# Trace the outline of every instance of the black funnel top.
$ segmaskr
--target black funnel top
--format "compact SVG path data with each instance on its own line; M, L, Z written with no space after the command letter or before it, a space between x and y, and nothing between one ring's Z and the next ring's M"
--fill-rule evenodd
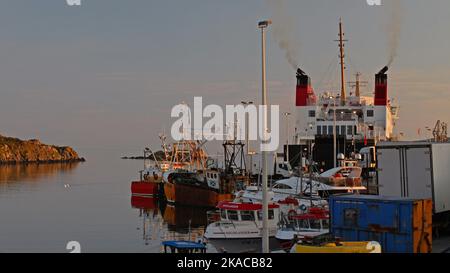
M377 74L380 75L386 74L386 73L388 70L389 69L388 66L386 66L381 70L379 70L381 71Z
M297 76L303 76L307 74L302 70L299 68L297 70Z

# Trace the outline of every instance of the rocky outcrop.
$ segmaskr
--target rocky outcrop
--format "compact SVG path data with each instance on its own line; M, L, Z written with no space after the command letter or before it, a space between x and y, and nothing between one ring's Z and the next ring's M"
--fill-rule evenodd
M50 145L46 145L35 139L25 141L15 138L0 136L0 164L9 164L32 163L50 163L73 162L85 161L70 147L61 147Z

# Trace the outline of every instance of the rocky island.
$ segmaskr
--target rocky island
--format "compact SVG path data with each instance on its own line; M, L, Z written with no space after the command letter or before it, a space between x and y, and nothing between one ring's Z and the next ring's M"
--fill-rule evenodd
M78 162L86 161L85 159L79 156L76 151L69 147L62 147L44 144L35 139L31 140L22 140L15 138L7 137L0 135L0 165L5 164L41 163L55 163Z

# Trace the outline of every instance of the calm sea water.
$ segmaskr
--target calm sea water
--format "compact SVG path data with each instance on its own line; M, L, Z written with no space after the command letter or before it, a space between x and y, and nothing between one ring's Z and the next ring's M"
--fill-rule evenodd
M171 207L152 199L132 199L130 191L130 182L139 178L138 172L143 166L143 160L120 160L121 152L106 150L86 154L87 162L75 164L61 164L18 166L0 166L0 252L70 252L65 247L70 240L80 242L82 252L161 252L161 241L167 239L195 239L202 236L206 222L206 210L186 207Z

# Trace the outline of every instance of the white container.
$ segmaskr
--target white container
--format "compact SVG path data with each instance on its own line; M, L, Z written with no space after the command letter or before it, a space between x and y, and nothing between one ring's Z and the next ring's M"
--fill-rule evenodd
M395 196L425 199L433 199L433 213L440 213L450 211L450 143L412 142L380 142L377 146L377 176L380 195L389 196Z

